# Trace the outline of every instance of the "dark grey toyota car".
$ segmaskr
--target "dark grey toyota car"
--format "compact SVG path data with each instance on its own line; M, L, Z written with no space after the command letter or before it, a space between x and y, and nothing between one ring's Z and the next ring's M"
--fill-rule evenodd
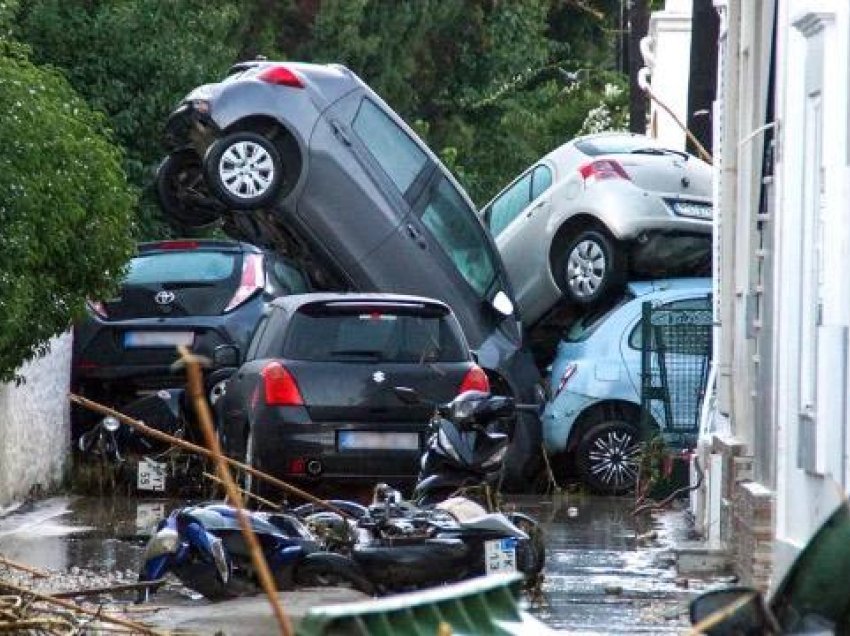
M511 394L524 402L542 402L540 376L526 347L508 281L495 245L482 224L471 201L443 164L391 108L352 72L343 66L257 61L237 64L223 81L195 88L180 104L168 120L166 135L173 150L160 167L156 185L165 211L180 224L206 225L217 219L229 235L297 257L316 283L329 289L410 294L440 299L452 308L495 391ZM539 421L530 415L519 428L507 463L509 475L519 477L526 461L540 449Z

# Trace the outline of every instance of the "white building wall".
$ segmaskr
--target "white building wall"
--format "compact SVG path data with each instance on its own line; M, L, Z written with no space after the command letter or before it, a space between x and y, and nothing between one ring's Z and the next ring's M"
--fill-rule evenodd
M778 387L776 392L777 436L777 487L775 571L780 574L847 492L848 412L847 334L850 323L850 281L846 274L850 241L850 216L848 124L848 80L850 5L844 0L781 0L778 27L779 60L777 88L780 144L777 165L777 264L774 277ZM821 131L819 144L815 141L818 125ZM824 54L818 55L820 37Z
M653 59L650 67L652 78L652 92L667 105L683 123L687 123L688 81L690 68L691 22L692 0L667 0L663 11L652 12L649 23L648 35L652 43ZM651 100L650 105L650 122L647 134L658 139L669 148L686 150L686 138L682 129L670 115Z
M67 334L52 341L49 354L26 365L20 371L26 382L18 387L13 384L0 385L0 508L25 497L36 483L45 489L50 489L60 482L64 475L68 456L70 407L67 396L70 382L71 354L71 335Z

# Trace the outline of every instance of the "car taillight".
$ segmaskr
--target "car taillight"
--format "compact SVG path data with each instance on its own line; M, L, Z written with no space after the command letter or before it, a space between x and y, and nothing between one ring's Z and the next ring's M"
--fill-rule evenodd
M466 373L458 391L458 394L471 390L481 391L487 393L491 392L490 391L489 381L485 372L479 366L475 365Z
M553 397L555 397L561 393L561 392L566 386L569 381L575 374L577 370L577 366L575 363L571 363L566 366L563 372Z
M272 66L263 70L257 75L258 79L268 83L296 88L304 88L302 81L289 69L283 66Z
M288 406L303 405L303 400L300 391L292 374L279 362L271 362L262 369L261 376L263 381L264 397L266 404L270 406Z
M263 258L261 254L246 254L244 258L240 283L239 287L230 301L224 310L226 312L238 307L254 294L257 290L262 289L265 283L264 279Z
M585 183L610 179L622 179L631 180L623 168L617 161L604 159L601 159L584 164L579 167L579 171Z
M106 319L108 316L106 308L103 302L97 301L87 300L86 302L89 309L101 318Z

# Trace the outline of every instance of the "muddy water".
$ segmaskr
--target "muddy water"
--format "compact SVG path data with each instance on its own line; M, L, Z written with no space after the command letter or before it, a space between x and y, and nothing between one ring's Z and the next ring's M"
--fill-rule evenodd
M547 561L544 589L545 605L532 611L551 626L572 634L682 633L686 626L685 607L695 591L679 587L670 550L675 540L684 536L685 526L682 513L669 513L636 519L631 515L632 499L567 495L553 499L526 497L515 500L517 507L541 520L547 536ZM145 541L155 522L180 502L115 498L78 497L50 499L0 517L0 555L53 571L95 573L108 579L116 572L121 583L137 573ZM157 596L157 602L174 600L174 595Z

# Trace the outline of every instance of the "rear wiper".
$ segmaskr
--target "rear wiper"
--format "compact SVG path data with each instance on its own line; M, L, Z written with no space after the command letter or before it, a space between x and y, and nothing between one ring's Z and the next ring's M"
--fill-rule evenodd
M680 156L687 161L691 155L683 151L663 148L646 147L630 150L631 154L663 155L667 155L671 154Z

